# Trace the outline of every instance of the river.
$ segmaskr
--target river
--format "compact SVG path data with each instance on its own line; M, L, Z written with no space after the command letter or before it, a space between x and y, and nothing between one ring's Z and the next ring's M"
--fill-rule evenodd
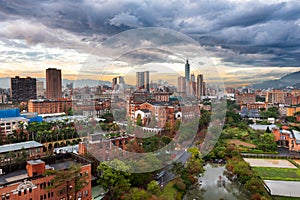
M205 171L203 176L199 177L199 185L192 187L187 193L183 199L186 200L218 200L222 199L233 200L248 200L249 196L242 192L242 188L238 183L232 182L228 179L226 177L223 173L225 170L225 166L210 164L206 164L204 167Z

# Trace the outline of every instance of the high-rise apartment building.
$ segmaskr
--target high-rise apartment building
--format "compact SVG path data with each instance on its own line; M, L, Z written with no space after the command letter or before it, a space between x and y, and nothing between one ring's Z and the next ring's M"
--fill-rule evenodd
M195 75L193 74L191 74L191 82L195 82Z
M203 74L198 74L197 76L197 80L196 93L196 97L197 95L200 99L204 94L204 89L203 78Z
M44 82L42 81L36 81L36 89L37 97L39 98L43 98L45 95Z
M203 81L203 96L208 95L208 91L207 93L208 90L208 87L206 86L206 82Z
M120 76L116 77L115 76L112 80L112 89L115 90L124 90L126 89L125 84L124 77Z
M144 89L148 91L149 93L150 89L150 82L149 71L146 71L142 72L136 72L136 85L137 89Z
M177 83L178 87L177 90L178 88L177 92L182 95L186 94L186 78L182 76L181 76L179 77L178 78Z
M25 102L31 99L36 99L37 96L36 91L36 79L34 78L29 77L25 78L21 78L18 76L14 77L16 78L11 78L11 98L14 104L15 103L21 102L25 101Z
M48 99L52 99L61 98L62 96L62 86L61 71L60 69L52 68L48 68L46 71L46 96Z
M145 71L144 74L144 89L146 89L149 93L150 89L150 82L149 71Z
M185 69L185 73L186 83L189 83L190 79L190 65L188 61L189 60L186 60Z

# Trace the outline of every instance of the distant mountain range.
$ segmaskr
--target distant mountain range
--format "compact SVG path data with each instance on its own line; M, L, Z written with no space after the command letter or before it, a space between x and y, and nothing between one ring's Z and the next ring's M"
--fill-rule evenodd
M62 81L63 86L66 86L66 84L72 83L77 87L82 87L87 86L92 87L101 84L105 84L110 86L111 84L110 82L106 81L101 81L89 79L74 80L64 79ZM6 77L4 78L0 78L0 88L10 88L10 77ZM44 87L46 87L46 82L45 78L38 78L36 79L44 82ZM75 84L76 81L76 86Z
M284 76L279 79L273 80L264 81L264 82L257 84L253 84L252 87L256 89L265 89L269 88L280 89L285 88L288 86L292 86L295 88L300 89L300 71L292 73L291 73Z

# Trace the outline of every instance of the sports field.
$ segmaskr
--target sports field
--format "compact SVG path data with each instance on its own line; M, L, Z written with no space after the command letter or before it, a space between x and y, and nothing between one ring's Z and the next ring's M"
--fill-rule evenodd
M249 166L256 167L266 167L283 168L298 168L287 160L281 159L261 159L249 158L245 158L243 159L251 165Z

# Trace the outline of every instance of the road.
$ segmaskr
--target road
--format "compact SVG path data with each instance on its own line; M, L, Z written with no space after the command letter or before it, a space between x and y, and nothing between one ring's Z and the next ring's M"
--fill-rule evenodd
M169 182L175 178L175 176L171 171L172 165L173 164L169 165L162 170L165 171L164 175L158 180L160 183L162 187L166 185ZM184 165L188 159L190 155L191 154L185 151L183 153L181 152L179 153L183 154L179 156L175 162L182 162Z
M254 157L272 157L276 158L280 157L285 158L292 158L299 157L300 159L300 153L298 152L293 152L289 151L289 149L281 147L279 148L277 148L278 154L262 154L246 153L242 153L242 156L247 157L247 156Z

